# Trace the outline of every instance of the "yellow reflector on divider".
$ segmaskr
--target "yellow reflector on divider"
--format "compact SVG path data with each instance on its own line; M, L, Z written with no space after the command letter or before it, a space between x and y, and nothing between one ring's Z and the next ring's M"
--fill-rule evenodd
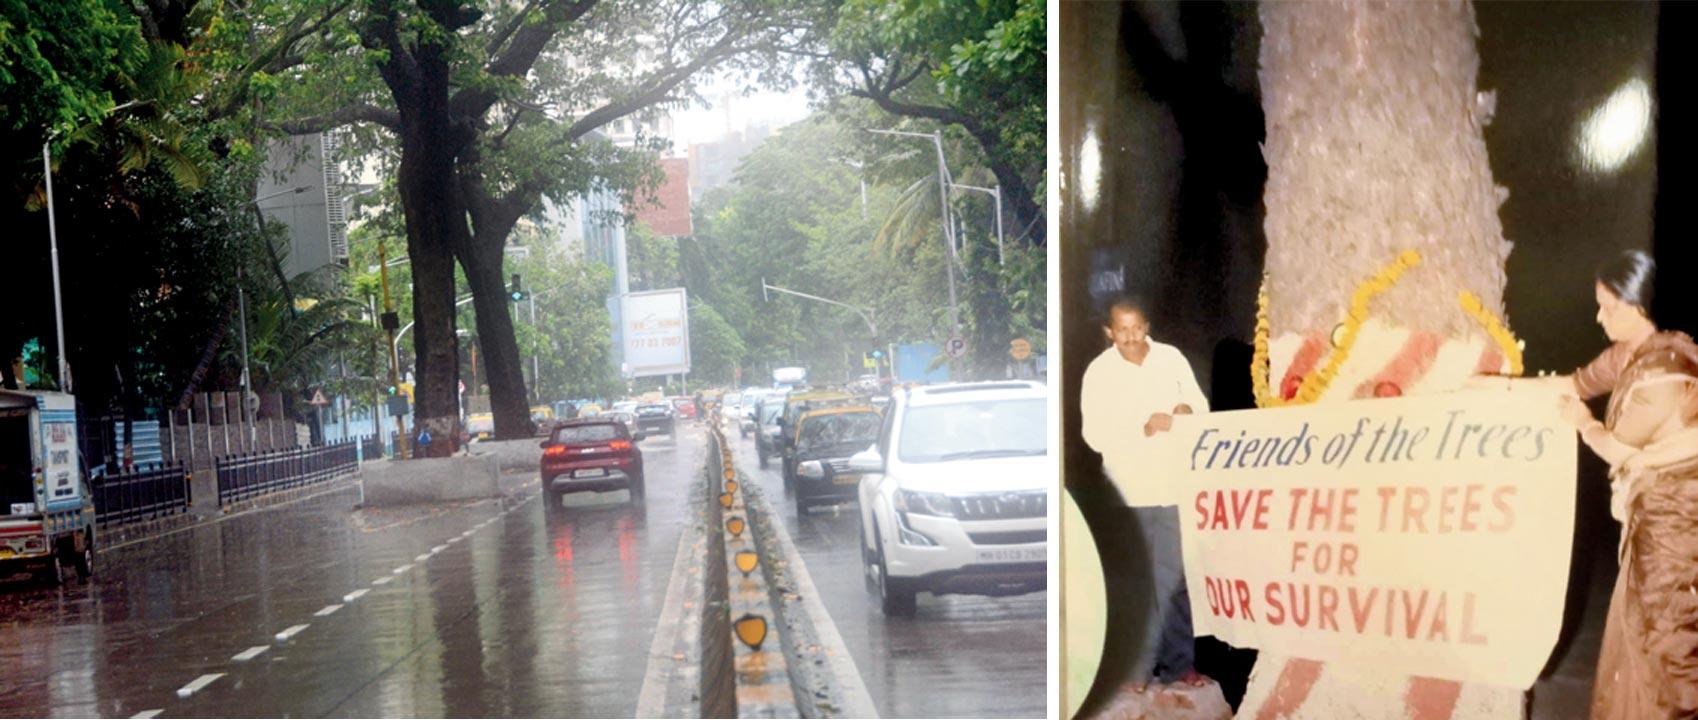
M719 497L720 504L725 508L730 508L733 503L733 496L729 493L722 493Z
M727 466L723 472L723 476L725 480L734 480L736 475L734 469L728 466Z
M758 650L765 639L767 634L767 621L762 617L751 614L746 614L734 621L734 631L740 641L751 648Z
M744 531L746 524L743 518L734 516L726 520L726 528L731 532L734 537L738 537Z
M753 551L743 550L737 552L734 557L734 561L737 569L747 576L755 569L758 564L758 555Z
M739 484L734 480L727 479L724 485L724 489L726 493L736 493Z

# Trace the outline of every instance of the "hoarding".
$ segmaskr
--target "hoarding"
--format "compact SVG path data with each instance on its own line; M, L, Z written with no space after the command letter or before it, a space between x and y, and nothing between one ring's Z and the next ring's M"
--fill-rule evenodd
M630 377L688 373L690 369L687 298L684 287L654 291L630 293L622 298L621 320L623 324L624 364Z

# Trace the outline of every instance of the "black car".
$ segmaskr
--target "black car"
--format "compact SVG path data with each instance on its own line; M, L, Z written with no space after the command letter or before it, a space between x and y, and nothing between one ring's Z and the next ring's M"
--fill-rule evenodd
M765 469L770 458L780 456L782 451L779 446L779 429L776 423L783 408L784 395L774 395L762 399L757 403L755 412L757 453L760 467Z
M634 411L637 418L638 432L645 437L663 433L669 436L674 436L676 428L676 417L673 410L668 404L659 403L637 405Z
M857 497L860 475L848 469L848 460L851 456L865 450L875 442L882 422L882 416L870 407L858 406L815 411L800 418L795 449L793 491L798 515L805 515L811 505L847 501Z

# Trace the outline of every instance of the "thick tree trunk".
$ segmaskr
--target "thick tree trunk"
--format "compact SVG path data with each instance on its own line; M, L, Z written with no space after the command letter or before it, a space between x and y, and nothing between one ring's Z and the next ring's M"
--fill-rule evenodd
M530 418L528 398L512 315L513 303L508 299L502 263L504 245L500 239L479 234L472 237L470 246L462 248L456 253L465 272L473 297L481 359L490 390L490 399L496 440L519 439L534 436L535 427Z
M1319 369L1335 355L1343 357L1334 377L1312 400L1330 402L1384 394L1417 395L1453 389L1474 372L1501 368L1503 357L1459 303L1459 292L1469 292L1500 318L1508 249L1496 211L1507 193L1494 184L1483 137L1484 116L1475 83L1479 64L1472 7L1466 3L1406 3L1304 2L1262 4L1258 8L1264 33L1260 48L1262 99L1266 112L1267 310L1272 337L1270 389L1287 396L1308 380L1314 388L1329 375ZM1263 649L1241 714L1281 712L1297 717L1523 718L1522 690L1370 671L1347 683L1326 681L1332 668ZM1369 281L1410 249L1420 260L1376 295ZM1355 302L1366 320L1347 318Z
M415 423L412 434L428 430L433 439L421 455L437 458L451 454L458 444L459 412L457 395L458 363L455 310L454 240L468 234L465 212L454 179L455 131L428 109L402 112L402 158L396 179L405 217L413 281L413 344L416 358ZM429 100L446 103L445 83ZM405 108L418 106L404 101L397 104Z

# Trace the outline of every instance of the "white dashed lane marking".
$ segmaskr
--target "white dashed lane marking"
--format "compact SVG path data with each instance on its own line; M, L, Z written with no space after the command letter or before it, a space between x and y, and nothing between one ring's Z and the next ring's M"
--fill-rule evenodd
M269 646L263 645L261 646L253 646L232 657L232 660L238 662L245 662L250 660L267 651Z
M275 636L278 641L286 641L308 628L310 624L299 624L287 628Z
M386 584L390 582L394 578L391 576L384 576L373 581L373 586L378 586Z
M395 575L400 575L405 573L413 568L413 564L408 564L395 568L391 573Z
M430 551L431 554L436 554L447 548L447 544L441 544L433 547Z
M151 709L136 713L131 719L150 720L156 717L163 712L163 709Z
M340 604L330 604L312 614L316 617L326 617L340 610L343 606Z
M428 560L431 554L427 552L426 553L422 553L414 558L415 563L423 562L426 560Z
M362 588L351 592L343 596L344 602L351 602L357 600L369 592L369 588Z
M224 675L224 673L211 673L200 676L176 691L176 695L180 698L186 698L203 689Z

